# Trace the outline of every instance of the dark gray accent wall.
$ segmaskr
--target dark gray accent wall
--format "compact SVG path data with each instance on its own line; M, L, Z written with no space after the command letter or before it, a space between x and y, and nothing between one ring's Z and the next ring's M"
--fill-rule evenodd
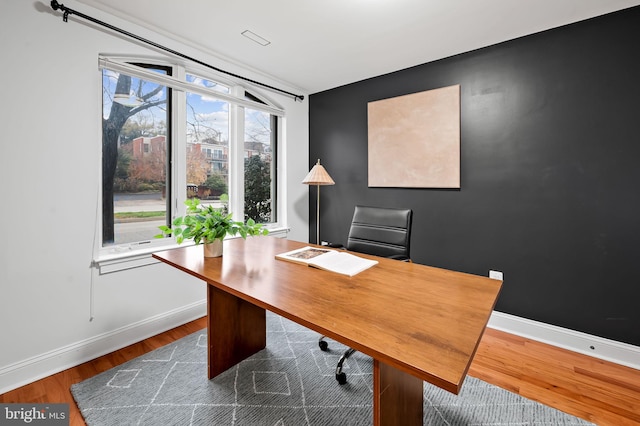
M486 276L491 268L504 272L505 282L496 309L502 312L640 346L640 6L311 95L310 101L310 168L319 157L337 185L321 187L321 240L345 243L355 204L413 208L412 258L415 262ZM367 187L367 102L443 87L461 84L461 186L460 190L388 188ZM310 188L310 237L315 242L315 187ZM397 47L419 49L421 43L438 43L435 39Z

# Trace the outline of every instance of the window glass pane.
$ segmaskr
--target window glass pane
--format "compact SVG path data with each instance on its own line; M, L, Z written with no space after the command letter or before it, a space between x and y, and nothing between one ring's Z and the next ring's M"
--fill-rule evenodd
M229 87L213 81L191 74L187 74L186 81L212 90L218 91L222 93L230 93Z
M276 180L275 168L276 128L276 117L267 113L245 108L244 162L244 187L245 195L244 206L245 220L250 218L260 223L271 223L276 222L275 196Z
M169 151L168 128L169 118L167 100L169 90L164 86L105 69L103 73L103 130L102 181L103 187L102 212L102 246L149 241L159 232L157 226L168 222L168 213L165 198L167 190L167 156ZM169 69L152 68L159 73L167 74Z
M227 199L230 169L229 164L229 106L228 102L194 93L187 93L186 101L187 105L186 131L187 151L187 197L199 197L203 204L212 204L217 207L227 208ZM187 75L187 80L216 90L228 92L228 88L207 80L191 75Z

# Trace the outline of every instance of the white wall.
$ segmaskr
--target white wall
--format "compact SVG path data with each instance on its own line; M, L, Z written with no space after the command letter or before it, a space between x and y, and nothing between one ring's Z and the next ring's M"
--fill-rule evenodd
M99 179L97 171L101 153L101 75L97 63L98 54L161 54L71 17L68 23L63 23L59 12L54 14L47 1L4 0L0 20L0 50L3 58L0 74L3 85L0 120L0 182L2 205L0 210L3 238L0 261L0 393L201 316L205 313L205 284L165 265L157 264L104 275L91 268ZM270 92L268 96L277 101L287 111L285 160L289 238L306 241L308 237L308 188L300 183L308 171L308 105ZM216 66L277 86L281 84L157 35L73 1L64 1L66 6L116 25ZM89 322L92 281L95 318Z

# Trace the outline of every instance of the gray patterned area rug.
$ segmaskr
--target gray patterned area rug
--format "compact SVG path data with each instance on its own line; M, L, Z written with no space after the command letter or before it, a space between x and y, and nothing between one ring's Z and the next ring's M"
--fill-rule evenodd
M71 391L87 424L91 426L154 425L262 425L266 426L339 425L372 425L372 359L359 353L354 354L344 366L349 382L341 387L334 378L336 363L345 347L331 340L329 352L321 352L317 344L318 334L272 313L267 313L267 348L213 379L207 381L206 350L206 329L196 333L72 386ZM460 395L456 396L426 383L424 387L424 425L590 425L584 421L468 376Z

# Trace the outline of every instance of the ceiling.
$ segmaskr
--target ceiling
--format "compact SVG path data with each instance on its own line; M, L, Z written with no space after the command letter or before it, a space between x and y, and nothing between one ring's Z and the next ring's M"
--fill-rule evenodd
M236 64L254 70L302 93L313 93L450 56L625 8L640 5L640 0L317 0L180 0L78 0L78 1L140 25ZM240 34L246 29L271 42L263 47Z

